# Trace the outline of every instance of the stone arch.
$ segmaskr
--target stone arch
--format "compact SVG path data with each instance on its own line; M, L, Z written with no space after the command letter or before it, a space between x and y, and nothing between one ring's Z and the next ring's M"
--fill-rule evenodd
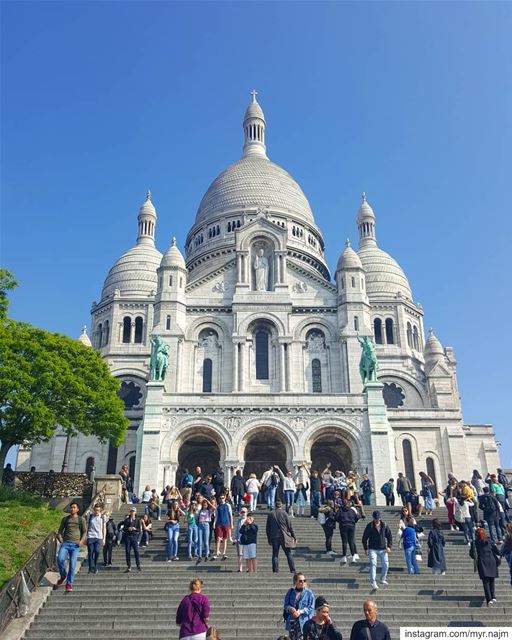
M322 320L314 320L306 318L300 322L294 327L293 336L294 341L305 341L307 333L312 329L316 329L322 331L329 342L335 342L337 339L335 327L326 321Z
M176 428L169 431L162 441L160 448L160 461L169 461L177 464L179 456L179 449L188 438L195 436L203 436L213 441L219 448L221 462L227 458L230 445L230 436L220 422L213 420L208 420L200 418L190 418L183 422Z
M231 332L227 325L216 317L212 316L204 316L197 319L188 326L186 331L185 338L188 341L193 341L197 342L200 332L205 329L211 328L216 330L218 334L219 340L221 343L225 340L226 336L229 336Z
M315 421L302 435L301 442L305 460L308 463L315 464L314 456L318 459L318 464L322 464L323 458L328 455L328 448L332 450L332 460L324 460L334 462L338 459L341 464L341 470L346 472L354 468L360 468L369 462L360 441L360 434L353 424L339 420L334 421L323 418L319 421ZM317 450L320 443L326 453ZM338 447L338 452L334 449L333 445ZM316 470L322 471L324 467Z
M379 382L394 382L400 385L404 385L404 389L407 399L407 392L411 392L415 395L409 399L413 402L403 405L412 408L422 408L426 406L427 400L424 388L422 386L413 376L403 371L397 371L383 367L383 368L379 370Z
M434 481L436 488L438 492L444 488L442 484L443 480L443 476L441 474L441 467L439 458L438 453L430 450L425 450L423 453L425 461L425 465L423 469L421 469L431 476ZM432 461L433 465L433 469L429 468L429 457ZM432 476L432 469L434 474Z
M280 318L269 312L262 311L260 312L254 313L243 319L238 328L238 335L245 335L249 336L250 332L250 327L257 322L266 321L275 327L277 335L283 336L287 333L284 325Z
M273 245L273 251L286 250L284 234L282 232L278 233L274 225L269 222L268 226L259 225L252 229L247 229L240 239L240 243L236 250L248 251L254 242L260 239L264 239Z
M234 458L241 462L247 462L245 458L247 446L254 438L260 437L264 441L269 442L279 442L284 448L285 460L291 471L293 461L297 458L297 440L295 435L292 430L286 422L273 418L271 419L262 417L251 419L237 434L233 446ZM268 457L267 459L269 464L273 462Z

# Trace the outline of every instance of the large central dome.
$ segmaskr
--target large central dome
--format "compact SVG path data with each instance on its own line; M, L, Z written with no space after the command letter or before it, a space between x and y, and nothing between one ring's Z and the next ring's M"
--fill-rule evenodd
M308 201L302 190L295 180L283 169L264 156L256 155L247 155L227 168L214 180L201 201L196 217L196 224L204 222L228 211L239 210L248 207L264 207L289 213L304 222L314 224L314 218Z

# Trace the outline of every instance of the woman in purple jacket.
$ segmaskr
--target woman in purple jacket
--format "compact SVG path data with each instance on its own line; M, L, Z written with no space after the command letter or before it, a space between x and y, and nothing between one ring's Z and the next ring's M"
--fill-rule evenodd
M184 597L178 607L176 614L176 624L180 627L179 640L206 640L206 633L208 629L208 623L210 608L210 604L207 596L200 594L204 582L198 578L194 578L189 585L190 594Z

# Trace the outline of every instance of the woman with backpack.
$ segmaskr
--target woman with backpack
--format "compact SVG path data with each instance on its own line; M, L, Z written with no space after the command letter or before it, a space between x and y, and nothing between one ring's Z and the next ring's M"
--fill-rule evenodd
M476 540L470 547L470 557L474 560L475 566L475 571L477 570L483 585L486 602L488 607L496 605L495 590L495 580L498 576L498 567L501 561L500 554L495 544L486 537L485 530L481 528L477 528L475 532Z

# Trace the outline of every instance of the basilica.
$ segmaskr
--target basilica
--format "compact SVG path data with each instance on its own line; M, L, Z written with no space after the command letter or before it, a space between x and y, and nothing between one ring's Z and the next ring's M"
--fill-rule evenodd
M499 454L491 425L465 425L457 383L456 360L452 347L443 347L432 330L425 334L422 306L415 301L409 281L400 265L378 243L378 219L364 194L355 218L359 239L357 248L346 242L332 277L324 256L325 242L304 192L287 171L272 162L267 155L264 114L254 91L243 121L244 144L241 158L223 170L206 190L181 252L175 239L163 254L156 248L157 212L149 192L139 211L136 244L117 260L106 277L99 302L92 303L91 338L84 331L79 340L99 351L121 384L120 392L130 424L125 443L119 449L82 435L68 442L69 471L84 472L94 467L97 473L117 473L122 464L129 464L136 488L172 484L183 468L223 469L227 483L236 470L260 474L273 463L289 470L322 469L330 462L333 468L369 474L377 488L400 470L417 483L419 471L427 471L441 489L449 471L462 478L475 467L484 471L499 466ZM48 442L18 453L18 469L60 470L67 439L62 433ZM363 383L360 373L361 340L365 335L373 338L378 364L377 380ZM159 337L168 350L169 365L163 380L150 380L151 338Z

